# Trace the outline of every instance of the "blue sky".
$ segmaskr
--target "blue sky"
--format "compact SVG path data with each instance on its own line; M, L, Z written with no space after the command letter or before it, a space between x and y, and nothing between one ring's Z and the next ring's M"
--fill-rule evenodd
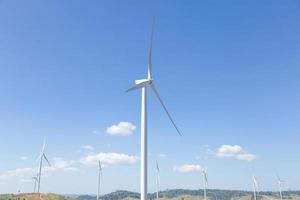
M53 166L45 169L41 190L45 192L74 193L95 193L97 181L95 159L100 158L105 161L103 192L110 192L119 189L139 191L139 162L140 136L139 132L140 92L127 93L123 92L134 84L134 80L146 77L147 56L150 32L153 16L156 20L154 41L153 70L157 88L184 136L179 138L154 96L149 94L149 191L154 191L155 159L160 161L162 189L175 188L197 189L203 187L198 166L208 166L209 188L232 189L251 189L251 177L254 173L258 178L262 190L277 190L276 174L286 181L284 189L300 189L300 177L298 171L300 164L299 152L300 108L300 48L300 2L295 0L217 1L181 1L177 0L153 1L44 1L15 1L1 0L0 8L0 192L32 191L33 185L31 178L37 165L36 159L42 147L43 137L47 138L46 152ZM108 128L120 122L128 122L110 132Z

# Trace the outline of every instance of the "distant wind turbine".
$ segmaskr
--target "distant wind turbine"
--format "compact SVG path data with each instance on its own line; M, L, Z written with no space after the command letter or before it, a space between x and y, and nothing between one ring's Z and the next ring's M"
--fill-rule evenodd
M101 187L100 189L101 185L102 171L102 166L100 161L99 160L99 164L98 168L99 166L98 171L99 169L98 174L98 180L97 195L97 200L99 200L100 196L100 191Z
M282 191L282 184L284 183L283 179L282 181L278 175L277 176L277 181L279 189L280 196L280 200L284 199L283 198Z
M207 168L204 169L202 169L203 180L204 188L203 187L204 193L204 200L208 199L207 198L207 192L206 194L207 190L206 192L208 183L207 174Z
M40 161L39 165L38 180L38 188L37 192L40 193L40 186L41 180L42 170L43 160L45 159L49 166L51 166L51 165L45 154L45 149L46 141L44 138L44 141L41 153L39 157L38 158Z
M160 172L158 162L156 159L156 199L159 200L159 193L160 187L159 189L160 185L160 178L159 174Z
M38 179L38 175L31 178L34 180L34 194L36 191L36 187Z
M257 200L257 195L258 191L257 193L258 188L258 184L257 180L255 176L252 177L253 181L253 188L254 200Z
M180 136L181 134L175 123L172 118L165 105L160 97L158 92L154 84L154 81L152 75L152 49L153 43L154 23L152 27L149 55L148 68L148 76L146 79L136 80L135 82L135 86L127 90L127 92L139 89L141 89L142 93L141 104L141 155L141 173L140 188L141 200L146 200L147 198L147 87L151 88L154 94L157 98L163 108L168 116L171 122L175 128L177 132L178 132Z

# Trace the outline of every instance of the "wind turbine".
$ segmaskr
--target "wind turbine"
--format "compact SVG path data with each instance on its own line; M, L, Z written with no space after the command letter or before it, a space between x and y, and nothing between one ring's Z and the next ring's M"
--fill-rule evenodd
M36 186L38 179L38 175L31 178L34 180L34 194L36 191Z
M99 162L99 167L98 180L97 195L97 200L99 200L100 196L100 190L101 184L102 170L102 166L100 160Z
M160 172L158 162L156 159L156 199L159 200L159 191L160 183L159 170Z
M181 134L175 123L172 118L165 105L160 97L158 92L154 84L154 81L152 75L152 51L154 24L153 24L152 28L150 45L148 63L148 75L146 79L136 80L135 82L135 86L127 90L127 92L139 89L141 89L142 93L141 102L141 169L140 186L141 200L146 200L147 198L147 87L151 88L154 94L157 98L161 105L162 106L179 135L181 135Z
M207 176L207 168L203 169L202 170L203 179L204 189L204 200L206 200L207 196L206 190L207 190L208 181Z
M254 200L257 200L257 195L258 191L257 193L258 188L258 184L257 180L255 176L252 177L253 181L253 186Z
M277 181L279 189L280 197L281 200L283 199L282 190L282 183L284 183L284 181L280 179L280 178L277 174Z
M49 166L51 166L51 165L45 154L45 149L46 141L44 138L44 141L41 153L39 157L37 158L40 159L39 167L38 178L37 176L38 180L38 188L37 192L40 193L40 186L41 180L42 170L43 160L45 159Z

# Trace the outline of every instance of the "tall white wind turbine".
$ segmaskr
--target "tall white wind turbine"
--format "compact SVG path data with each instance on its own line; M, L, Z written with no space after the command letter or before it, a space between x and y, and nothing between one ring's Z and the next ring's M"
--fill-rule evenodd
M40 188L41 178L42 172L43 160L45 159L48 165L51 166L51 165L45 154L45 151L46 141L44 138L44 141L41 153L39 157L38 158L40 161L39 165L38 180L38 187L37 192L40 193Z
M284 183L283 179L282 181L278 175L277 176L277 181L279 189L280 196L280 200L284 199L283 198L282 191L282 184Z
M152 75L152 52L153 36L154 26L152 26L151 38L149 54L148 69L148 75L146 79L136 80L135 82L135 86L127 90L127 92L139 89L141 89L142 93L141 102L141 156L141 163L140 186L141 200L146 200L147 198L147 91L148 87L151 88L154 94L157 98L161 105L162 106L179 135L181 135L181 134L175 123L172 118L165 105L160 97L158 92L154 84L154 81Z
M254 200L257 200L258 187L258 183L256 177L254 176L252 177L253 181L253 188Z
M99 164L98 168L99 166L98 170L99 170L98 175L98 179L97 194L97 200L99 200L100 196L101 183L102 173L102 166L100 161L99 160Z
M159 196L160 184L160 178L159 174L160 172L158 162L156 159L156 199L159 200Z
M207 187L208 183L207 174L207 168L203 169L202 170L203 181L204 189L203 187L204 193L204 200L208 199L207 198Z

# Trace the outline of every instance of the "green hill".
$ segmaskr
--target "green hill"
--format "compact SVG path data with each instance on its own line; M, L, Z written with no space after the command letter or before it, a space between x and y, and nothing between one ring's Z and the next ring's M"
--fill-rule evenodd
M30 194L6 194L0 195L0 200L96 200L96 196L92 195L82 195L70 197L70 196L54 194L52 193L42 195L29 193ZM227 190L207 190L207 199L210 200L253 200L252 192L247 191ZM193 190L175 189L173 190L166 190L160 192L160 200L203 200L203 190ZM139 193L119 190L119 191L114 192L101 196L101 200L138 200L140 196ZM258 200L279 200L279 196L277 192L260 192ZM300 200L300 191L284 191L283 194L285 200ZM148 199L151 200L157 199L155 193L153 193L148 195Z
M75 200L77 199L61 195L51 193L47 194L41 194L41 196L38 194L28 193L26 194L8 194L0 195L0 200Z
M247 191L229 190L207 190L207 199L210 200L253 200L252 192ZM175 189L173 190L169 190L161 191L159 197L160 195L160 200L203 200L203 190L193 190ZM139 193L124 191L117 191L105 195L101 197L101 200L134 200L139 199L140 196ZM279 196L277 192L261 192L257 200L278 200ZM300 191L286 191L282 193L284 194L284 199L300 200ZM77 197L77 200L96 200L96 196L84 195ZM148 194L148 199L152 200L156 199L156 195L156 193Z

